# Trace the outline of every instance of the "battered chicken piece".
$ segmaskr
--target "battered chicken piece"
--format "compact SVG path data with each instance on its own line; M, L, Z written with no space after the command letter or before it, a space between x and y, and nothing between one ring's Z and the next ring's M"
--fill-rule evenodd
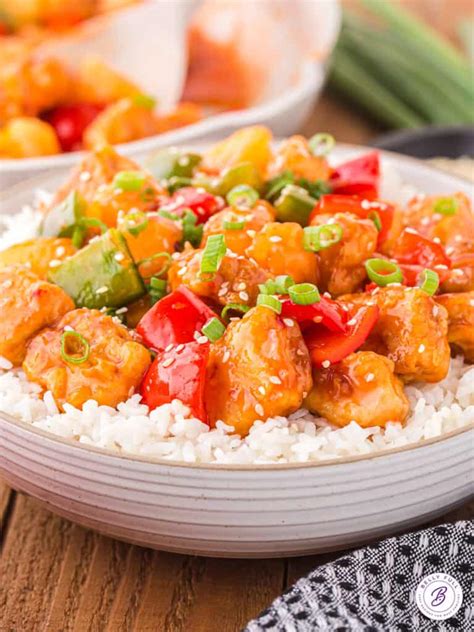
M257 202L254 208L246 210L229 207L211 216L204 226L202 241L200 246L204 247L209 236L215 234L224 234L226 243L228 248L239 255L244 255L247 249L252 243L254 235L258 232L268 223L274 221L275 217L275 212L272 206L267 202L261 200ZM240 229L225 229L225 222L245 222L244 226Z
M343 232L341 240L332 246L319 251L319 263L321 278L320 290L329 292L334 296L359 290L367 277L364 262L372 256L376 248L378 232L373 221L359 218L349 213L338 213L334 215L317 214L310 224L314 226L335 223L342 227Z
M51 391L57 404L62 407L66 402L80 409L88 399L94 399L101 405L116 406L127 399L139 384L151 361L150 352L136 340L126 327L117 323L110 317L98 311L83 308L69 312L53 327L44 330L31 341L23 364L23 368L29 380L38 383L45 390ZM63 358L61 351L62 345L68 356L79 358L86 354L88 359L79 363ZM87 342L89 346L88 356L84 344L70 333L79 333Z
M67 312L74 309L74 304L70 297L59 287L42 280L35 274L22 266L17 265L5 268L0 270L0 307L1 311L0 326L0 355L12 362L15 366L19 366L25 357L26 347L29 341L37 332L53 323Z
M323 180L328 180L331 173L331 169L325 157L313 155L308 145L307 139L300 135L296 135L282 141L277 150L273 159L268 168L268 177L271 178L285 171L291 171L296 178L303 178L310 181Z
M384 426L388 422L402 422L406 419L409 409L409 403L403 389L403 385L400 379L394 375L394 363L389 359L370 351L359 351L348 356L340 362L325 369L317 369L313 371L313 387L304 404L311 412L322 416L335 425L344 426L355 420L361 427Z
M77 252L70 238L40 237L17 244L13 245L0 253L0 268L18 264L26 267L32 272L42 279L46 279L49 269L57 265L66 258Z
M206 383L205 400L211 427L219 420L234 426L239 435L246 435L255 420L276 416L286 416L298 409L312 385L310 358L298 325L294 323L290 326L272 310L262 306L251 309L240 321L231 322L222 338L211 347Z
M468 266L464 267L452 268L447 274L447 278L440 284L440 291L443 293L462 293L474 291L474 266Z
M444 294L435 297L436 302L447 310L448 314L448 341L453 346L456 351L460 350L464 355L465 359L470 362L474 362L474 291L470 291L472 292Z
M419 288L407 288L400 286L378 288L372 293L355 294L341 297L342 301L357 305L376 303L380 310L379 318L364 348L375 351L390 358L395 364L395 373L401 375L405 382L417 381L436 382L445 378L449 370L450 358L450 350L448 342L448 318L446 310L437 304L433 298Z
M217 272L213 277L208 279L209 275L201 276L200 269L203 250L188 250L179 254L174 260L168 272L168 281L172 291L176 290L182 284L186 286L197 295L223 305L231 303L239 303L251 306L255 304L257 296L259 292L258 285L266 282L270 276L260 268L255 262L233 253L225 255Z
M317 284L319 280L318 262L315 254L304 249L303 244L304 230L299 224L292 222L281 223L273 222L265 225L263 229L255 235L252 245L246 251L247 256L253 259L263 268L273 275L287 274L293 278L295 283L306 282Z

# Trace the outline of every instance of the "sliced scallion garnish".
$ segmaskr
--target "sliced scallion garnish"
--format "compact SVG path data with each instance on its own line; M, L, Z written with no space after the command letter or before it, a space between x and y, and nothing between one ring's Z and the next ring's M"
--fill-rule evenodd
M113 187L129 192L134 191L139 191L143 186L146 180L146 176L143 172L139 171L121 171L116 174L113 180Z
M225 332L225 325L216 317L212 317L202 328L202 332L211 342L215 342L220 339Z
M447 216L451 216L455 214L458 208L458 202L455 198L451 197L442 198L438 199L433 208L434 212L443 215Z
M272 179L268 181L266 185L267 189L265 196L266 199L272 201L277 198L285 187L286 186L295 182L295 178L291 171L285 171Z
M148 292L150 297L151 303L153 305L167 294L167 281L163 279L158 278L156 275L150 278L149 288Z
M280 301L276 296L265 294L259 294L257 298L257 305L266 307L271 309L278 314L280 314L282 310L282 305Z
M305 250L316 252L327 248L337 243L342 239L343 233L343 229L341 225L337 223L327 224L319 226L310 226L304 228L303 246Z
M183 238L183 243L188 242L195 248L199 247L202 239L203 229L203 225L197 223L197 216L192 210L188 209L184 213L182 220Z
M60 353L63 360L71 364L81 364L89 359L90 351L90 345L86 338L78 332L72 331L64 331L61 336ZM68 345L74 345L79 346L79 351L73 349L71 354L67 349ZM82 355L79 354L82 349Z
M239 303L229 303L221 310L221 319L227 320L229 312L238 312L244 314L249 311L250 307L247 305Z
M299 283L301 284L296 284L290 287L288 291L291 301L296 304L303 305L310 305L320 301L320 294L318 289L316 285L309 283Z
M365 267L370 280L382 287L386 286L393 283L402 283L403 279L403 275L401 269L396 263L379 258L370 258L365 263Z
M429 269L425 269L422 273L421 278L421 284L420 289L427 293L428 295L433 296L436 292L439 286L439 275L434 271Z
M259 193L253 188L247 185L237 185L230 190L226 197L228 203L235 208L252 208L259 199Z
M200 270L201 274L215 274L218 270L222 261L222 260L226 253L226 245L224 235L220 234L215 235L211 235L208 237L206 245L202 255Z
M278 275L275 279L271 279L267 280L264 284L259 284L260 293L269 295L276 294L287 295L289 287L295 285L294 279L289 275Z
M137 209L133 211L128 212L124 217L125 229L135 237L137 237L142 231L146 229L149 223L149 220L147 216L144 212Z
M318 133L308 140L308 145L313 155L318 156L324 156L328 155L333 148L335 144L335 139L331 134L325 133Z
M165 262L161 268L157 271L152 272L154 277L158 277L165 273L168 269L171 264L172 260L170 253L163 251L165 252L156 253L149 257L143 259L136 262L136 266L139 268L143 265L148 264L156 260L161 258L165 258ZM142 278L145 275L141 274Z
M380 215L377 211L371 211L368 215L368 219L372 220L376 228L379 233L382 229L382 224L381 220Z
M246 222L243 220L238 220L234 221L228 220L224 220L223 224L223 228L226 230L240 230L244 229Z

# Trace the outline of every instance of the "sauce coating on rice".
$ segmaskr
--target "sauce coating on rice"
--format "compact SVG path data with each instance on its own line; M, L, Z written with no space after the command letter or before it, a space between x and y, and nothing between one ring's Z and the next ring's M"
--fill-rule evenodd
M240 130L200 155L169 149L149 161L149 171L107 147L90 153L48 205L44 205L39 236L0 252L1 356L26 372L27 379L54 399L59 412L71 405L80 408L90 400L115 408L137 393L149 411L179 399L193 417L215 429L223 421L244 438L258 420L286 418L302 409L337 426L371 428L406 422L410 410L407 383L441 384L448 375L452 350L473 362L474 300L474 218L468 199L461 193L412 200L405 208L380 198L380 166L377 152L333 166L326 135L307 140L294 136L273 150L270 131L257 126Z

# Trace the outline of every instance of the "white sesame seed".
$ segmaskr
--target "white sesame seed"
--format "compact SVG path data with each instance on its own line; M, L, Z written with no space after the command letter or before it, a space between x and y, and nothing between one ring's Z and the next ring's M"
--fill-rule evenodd
M272 384L279 385L282 383L279 377L275 375L273 375L269 377L269 380Z
M263 406L259 403L258 402L255 406L255 411L258 415L262 416L264 415L264 411Z
M342 304L341 307L343 311L347 312L349 311L349 307L346 305Z
M95 293L98 294L102 294L107 292L108 291L108 287L106 286L102 286L98 288Z
M328 292L324 292L323 295L326 298L332 299L330 298L332 298L330 293Z
M361 201L361 204L360 204L363 209L367 210L371 208L371 204L369 200L365 199Z
M236 289L240 291L245 290L247 286L245 282L242 282L237 285Z
M90 172L86 171L82 171L84 172L81 172L79 177L80 181L85 182L89 181L90 180L92 176Z
M277 243L282 241L282 237L277 235L273 235L275 236L271 236L269 239L270 242Z
M433 239L433 243L434 242L438 244L442 243L441 242L440 238L435 236Z
M352 326L354 326L357 322L358 321L354 318L350 319L347 323L347 325Z
M322 316L316 316L311 320L315 323L318 323L322 322L323 318Z
M258 390L262 395L265 395L266 393L265 387L264 386L260 386L259 385Z
M418 235L419 234L418 231L410 227L406 227L408 228L405 228L405 232L406 232L410 234L414 234Z
M174 358L167 358L162 364L162 365L164 368L168 367L174 362Z
M182 268L177 271L177 275L181 277L185 275L187 271L187 267L185 266L182 267Z
M180 344L176 347L176 351L179 352L181 352L185 347L185 345L184 344Z
M474 299L470 299L469 301L469 305L473 307L474 307Z
M118 309L117 309L115 313L118 315L121 314L125 313L129 310L128 309L127 307L122 307Z
M447 270L448 268L448 266L444 264L437 264L435 267L434 265L435 269Z
M55 253L57 257L61 257L64 256L65 252L65 250L64 246L60 246L56 248Z
M249 296L247 292L243 291L240 291L238 295L240 299L244 301L248 301L249 300Z
M222 360L223 363L225 363L229 360L230 356L230 354L229 350L226 350L223 355Z
M283 321L286 326L290 327L294 326L294 320L293 320L290 318L283 318Z
M429 217L425 217L421 219L420 223L424 226L428 225L430 223L430 219Z
M56 267L60 266L62 263L62 261L57 259L54 259L49 262L49 267L53 268Z
M328 368L331 364L330 360L324 360L321 364L323 368Z
M165 352L168 352L172 350L174 346L173 344L169 344L165 349Z
M432 313L433 317L434 317L438 316L439 312L439 307L436 305L434 305L432 309Z
M368 373L365 377L365 381L368 382L374 381L375 377L374 373Z
M420 344L418 348L418 352L421 353L423 353L425 351L425 347L426 348L424 344Z
M7 279L2 283L2 287L7 289L8 288L12 287L13 283L12 279Z
M238 258L238 254L229 249L226 250L226 255L231 258Z
M454 237L454 240L458 243L463 241L463 236L459 234Z
M118 252L114 255L114 259L119 262L123 260L124 260L125 256L122 252Z
M246 232L247 235L252 238L256 235L256 231L252 229L248 229Z
M73 327L72 327L68 325L64 326L63 330L66 331L70 331L70 332L74 331Z
M204 335L200 336L197 339L198 344L204 344L208 342L210 340Z
M119 195L124 191L120 188L115 188L113 192L115 195Z

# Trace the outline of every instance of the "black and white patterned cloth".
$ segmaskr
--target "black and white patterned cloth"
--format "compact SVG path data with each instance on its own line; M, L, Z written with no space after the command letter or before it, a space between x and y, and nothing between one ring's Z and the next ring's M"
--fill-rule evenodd
M474 522L464 521L438 526L421 531L385 540L366 548L361 549L318 568L297 582L257 618L249 623L245 632L422 632L429 631L444 632L459 631L466 632L474 630L474 607L473 596L474 574ZM432 573L446 573L458 580L463 592L462 605L454 616L443 621L430 620L418 608L415 598L416 589L421 580Z

